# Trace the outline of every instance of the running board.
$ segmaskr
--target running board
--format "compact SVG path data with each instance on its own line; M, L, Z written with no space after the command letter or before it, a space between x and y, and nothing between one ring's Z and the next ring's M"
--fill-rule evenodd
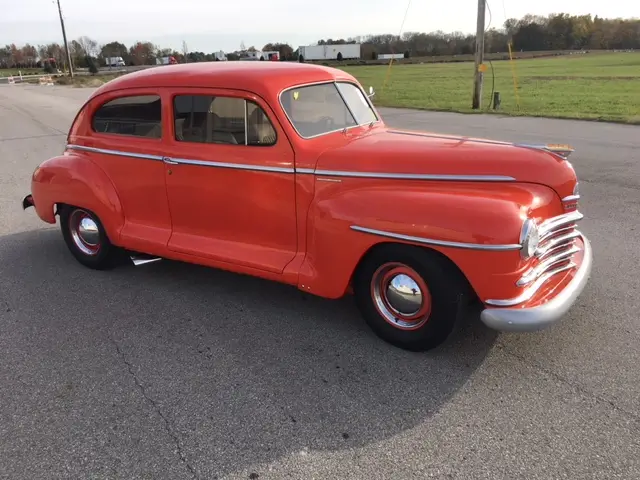
M160 257L156 257L144 254L137 254L135 255L131 255L130 258L134 265L138 266L150 263L161 260L163 259Z

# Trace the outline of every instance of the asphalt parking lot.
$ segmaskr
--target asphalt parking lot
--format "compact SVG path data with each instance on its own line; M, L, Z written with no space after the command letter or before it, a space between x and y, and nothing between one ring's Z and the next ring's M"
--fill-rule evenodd
M22 212L20 199L29 192L30 174L41 161L62 151L68 126L91 89L0 84L0 477L9 479L94 478L223 479L423 479L640 479L640 256L640 127L543 119L472 116L380 109L389 125L533 143L571 143L577 150L572 159L581 181L581 229L591 240L595 257L591 282L563 322L542 333L497 335L477 323L470 323L453 343L431 353L415 354L395 349L376 338L361 321L351 300L325 301L281 285L196 266L166 261L96 273L80 266L67 251L58 228L41 222L32 209Z

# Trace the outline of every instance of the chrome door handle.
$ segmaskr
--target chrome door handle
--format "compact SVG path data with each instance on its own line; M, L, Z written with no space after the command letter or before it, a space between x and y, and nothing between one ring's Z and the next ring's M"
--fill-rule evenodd
M176 165L178 164L178 162L173 160L169 157L163 157L162 160L165 164Z

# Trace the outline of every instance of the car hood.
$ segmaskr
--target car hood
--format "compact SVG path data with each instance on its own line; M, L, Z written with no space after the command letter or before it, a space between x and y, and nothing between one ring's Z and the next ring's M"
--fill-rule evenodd
M490 180L494 177L509 177L519 182L542 184L555 190L561 198L572 194L576 181L575 172L569 162L558 155L540 148L490 140L406 130L390 129L385 127L373 129L365 134L350 136L346 133L344 144L327 149L319 156L316 169L320 171L332 171L372 174L387 174L391 177L406 175L436 175L468 177L478 177Z

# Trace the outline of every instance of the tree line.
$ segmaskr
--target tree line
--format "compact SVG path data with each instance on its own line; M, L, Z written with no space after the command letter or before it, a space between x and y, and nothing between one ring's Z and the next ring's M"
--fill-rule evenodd
M572 15L562 13L545 16L527 15L520 19L507 19L501 28L488 28L485 37L485 48L488 53L506 52L510 46L515 51L592 50L640 49L640 19L609 19L588 15ZM372 59L383 53L403 53L405 57L444 56L471 54L475 51L475 35L458 32L448 33L441 31L431 33L407 32L400 36L391 34L360 36L343 39L320 39L317 44L336 44L361 43L361 59ZM139 41L128 47L117 40L102 45L87 36L83 36L68 43L74 68L91 68L95 62L103 66L107 57L122 57L127 65L146 65L155 64L157 58L172 56L180 63L216 60L216 52L190 51L184 41L180 52L170 48L162 48L150 42ZM15 43L0 48L0 68L41 68L45 60L52 59L59 65L66 65L66 54L63 46L57 43L36 46L28 44L18 47ZM299 59L297 49L286 43L270 43L262 47L262 51L279 51L281 60L295 61ZM228 60L237 60L250 51L257 51L254 45L248 48L242 43L239 50L225 53Z
M586 15L575 16L563 13L545 16L527 15L520 19L507 19L501 28L489 28L485 34L485 52L490 53L502 53L508 51L510 45L513 51L613 50L640 49L640 19L607 19L596 16ZM448 33L437 31L432 33L406 32L400 36L391 34L377 35L336 40L331 39L321 40L317 44L362 43L361 55L363 59L374 58L380 53L404 53L406 57L466 55L475 53L475 35L458 32Z

